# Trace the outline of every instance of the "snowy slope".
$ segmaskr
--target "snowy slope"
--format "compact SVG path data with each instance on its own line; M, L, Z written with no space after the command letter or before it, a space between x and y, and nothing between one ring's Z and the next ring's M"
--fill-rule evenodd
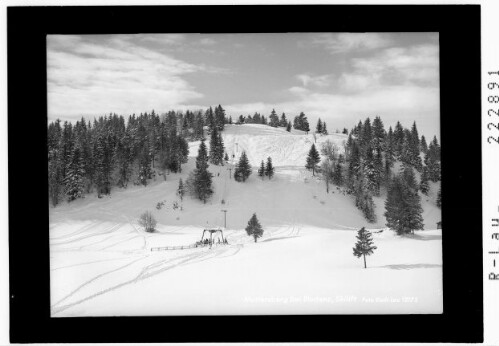
M252 124L247 124L243 125L227 125L222 134L226 151L231 159L233 154L235 159L238 160L243 150L246 151L250 164L256 167L270 156L275 166L293 166L300 167L304 166L305 158L314 142L318 150L325 141L330 140L337 144L341 152L343 152L343 144L347 141L347 136L343 134L317 135L310 134L306 135L303 131L295 130L288 132L283 127L275 128L266 125ZM193 142L191 145L190 156L196 156L199 144L199 142Z
M258 125L231 125L223 133L227 152L237 157L245 149L254 171L246 183L238 183L231 179L233 165L221 167L210 166L214 179L215 194L206 204L186 196L182 203L183 211L173 209L173 202L180 202L175 194L179 178L185 179L194 166L199 142L190 143L190 158L182 173L159 177L147 187L131 186L127 189L114 189L111 196L99 199L92 196L50 209L51 286L53 316L218 313L353 313L357 312L376 313L441 312L441 231L418 232L414 238L398 237L389 231L373 234L378 250L368 261L368 270L362 269L362 261L353 257L351 250L355 242L355 231L364 226L376 230L384 228L384 196L375 199L378 223L367 224L352 197L333 187L330 194L326 193L324 182L304 169L305 158L315 137L295 131L288 133L284 129ZM199 239L205 226L224 226L223 209L227 210L227 235L231 246L162 252L150 252L151 247L194 244ZM441 211L434 205L438 184L432 184L429 197L422 198L426 229L434 229ZM245 233L244 227L254 211L265 229L264 238L255 245ZM137 218L145 210L150 210L158 221L158 233L146 234L137 224ZM277 167L275 177L270 181L259 178L256 173L259 162L270 155ZM361 297L386 297L417 297L419 303L364 302ZM334 134L326 136L317 136L317 147L329 138L341 147L347 136ZM267 297L303 297L294 303L269 303ZM303 300L306 295L331 299L337 302L324 304ZM355 303L340 297L357 296ZM157 202L166 203L160 210L156 209Z

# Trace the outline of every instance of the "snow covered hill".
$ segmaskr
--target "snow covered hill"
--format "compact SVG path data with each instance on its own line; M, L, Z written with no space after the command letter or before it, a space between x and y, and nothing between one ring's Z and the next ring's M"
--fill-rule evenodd
M316 147L319 149L323 143L329 140L337 144L341 153L343 150L343 144L347 141L347 136L343 134L316 135L314 141L314 135L310 134L306 135L303 131L293 129L289 133L283 127L275 128L266 125L252 124L246 124L244 125L226 125L225 129L222 134L226 150L230 158L238 159L242 151L246 151L250 164L257 168L262 160L266 160L270 155L274 165L278 167L287 166L298 167L302 168L305 164L305 159L312 144L315 143ZM195 142L191 144L190 156L196 156L199 144L199 142Z
M230 164L222 167L210 165L215 193L206 204L185 195L182 203L175 194L180 177L185 180L194 166L199 142L190 142L190 158L181 173L158 177L148 186L131 186L127 189L114 188L110 196L99 199L95 195L50 209L51 287L52 313L55 317L64 316L214 313L382 313L441 313L441 231L432 231L440 219L440 210L434 205L438 187L432 184L429 196L422 198L424 223L427 231L418 232L414 237L399 237L386 230L373 236L378 249L368 260L368 269L363 270L361 262L352 255L356 232L363 225L377 232L385 227L384 210L385 195L375 199L378 222L369 225L354 204L354 198L335 186L328 195L323 181L304 168L307 152L315 141L318 149L325 140L334 141L342 149L346 136L339 134L319 136L260 125L229 125L223 133L225 148L231 159ZM193 244L200 239L203 227L225 225L222 209L227 211L227 228L225 232L231 245L199 249L157 252L150 252L151 247ZM234 165L244 149L247 154L254 172L245 183L238 183L232 177ZM255 211L265 231L263 238L256 244L245 234L244 226ZM147 210L151 211L158 222L158 232L153 234L144 233L137 223L138 215ZM272 180L258 178L256 172L259 162L271 156L277 172ZM411 298L413 303L370 302L380 297ZM270 297L298 297L295 303L268 303ZM335 303L303 302L305 296L333 299ZM155 208L160 201L165 204L160 209ZM177 202L183 210L173 208Z

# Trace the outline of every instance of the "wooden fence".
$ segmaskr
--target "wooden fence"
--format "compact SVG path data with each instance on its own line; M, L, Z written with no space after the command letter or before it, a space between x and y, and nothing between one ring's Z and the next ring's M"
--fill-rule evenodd
M176 246L157 247L153 247L152 246L151 251L158 251L177 250L190 249L195 248L199 248L207 246L209 246L209 244L190 244L192 245Z

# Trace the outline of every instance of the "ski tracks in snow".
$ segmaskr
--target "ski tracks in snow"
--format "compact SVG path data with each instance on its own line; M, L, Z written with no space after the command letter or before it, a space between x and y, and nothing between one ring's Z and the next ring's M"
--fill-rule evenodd
M93 285L98 286L111 275L124 270L148 258L158 257L149 254L133 260L122 266L100 274L88 280L82 284L51 306L52 315L56 315L68 309L104 294L109 293L127 285L133 284L160 274L177 267L185 265L199 263L208 260L232 256L236 254L241 250L242 246L236 244L235 246L223 247L209 249L205 251L193 251L187 254L166 258L162 258L142 267L136 275L129 276L123 280L119 280L105 289L92 289ZM90 290L85 294L81 293L86 290Z

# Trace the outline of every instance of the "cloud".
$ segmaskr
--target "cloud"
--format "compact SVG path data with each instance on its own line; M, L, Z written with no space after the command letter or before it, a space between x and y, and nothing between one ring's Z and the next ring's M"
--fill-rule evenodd
M400 120L404 126L411 126L413 121L417 121L420 132L428 136L438 134L439 91L437 87L423 88L416 86L395 86L381 89L369 90L350 95L321 93L313 92L305 88L297 87L291 89L292 97L289 101L274 103L266 103L262 102L234 104L224 106L228 115L234 116L251 114L259 112L268 116L273 108L279 113L285 112L290 120L302 111L308 116L311 127L315 126L315 122L320 118L328 123L328 127L331 131L345 127L350 128L360 120L369 117L381 116L385 124L386 130Z
M311 44L314 45L323 47L332 54L347 53L354 51L363 51L377 49L386 47L393 43L388 34L372 33L322 33L312 37Z
M401 85L437 86L439 81L439 53L437 45L419 45L405 48L399 47L384 49L369 57L351 59L351 63L350 70L341 74L338 79L338 89L344 92L355 92L367 89L390 87L390 86Z
M279 112L284 112L292 117L304 111L313 125L319 117L327 122L331 130L337 128L350 127L359 120L368 117L381 116L387 127L400 120L404 126L411 126L413 121L417 121L420 132L429 136L438 135L439 123L438 47L434 45L420 45L402 48L394 47L379 50L366 57L350 59L345 72L336 77L332 74L314 75L307 73L298 74L294 77L302 84L287 88L288 100L275 104L266 103L236 104L226 108L236 114L247 114L257 111L267 115L273 107Z
M296 78L301 81L304 87L314 86L319 87L325 87L330 85L333 75L329 74L314 76L313 76L309 74L300 74L296 76Z
M407 82L424 83L433 83L438 82L439 72L439 53L438 46L434 45L419 45L410 47L398 47L386 49L372 57L352 59L352 65L356 73L366 75L374 76L379 79L383 79L387 83L398 83Z
M104 37L97 41L81 36L48 36L47 43L48 103L49 119L78 117L84 115L101 115L111 112L124 114L139 113L150 109L163 110L204 97L182 77L195 72L219 73L224 71L202 65L190 64L158 51L150 49L137 43L146 40L161 41L166 44L176 44L183 39L182 36L157 35L137 37L130 35Z

